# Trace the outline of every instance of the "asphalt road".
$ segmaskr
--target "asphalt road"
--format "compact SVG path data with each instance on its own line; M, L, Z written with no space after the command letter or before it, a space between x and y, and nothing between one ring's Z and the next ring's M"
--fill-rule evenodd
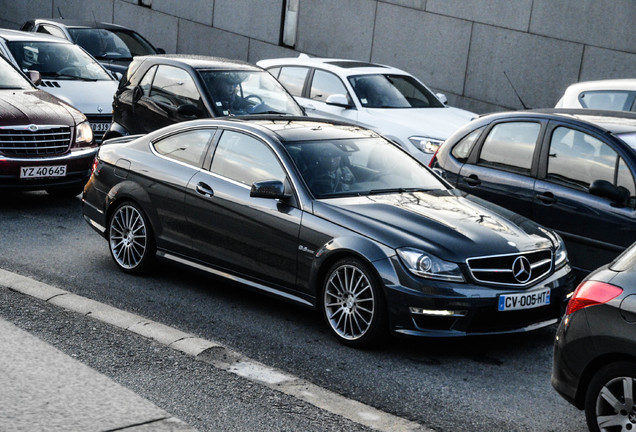
M439 431L548 431L571 432L586 430L583 414L561 399L549 384L555 326L527 334L457 340L394 339L382 349L367 351L356 350L342 346L330 336L317 313L248 290L242 287L170 264L159 266L155 275L143 277L129 276L117 270L109 255L106 242L93 231L82 218L79 198L60 200L36 193L4 194L0 206L0 268L12 271L223 344L253 359L392 414L412 420ZM79 353L90 366L123 384L185 421L202 430L219 429L218 420L207 412L205 403L197 404L187 396L194 383L199 383L204 390L207 381L226 379L200 365L180 367L169 352L156 349L138 365L134 347L143 345L144 341L107 328L101 329L98 336L92 325L73 315L64 316L63 324L49 316L57 311L38 314L38 310L48 310L48 306L30 305L27 299L0 298L0 316L24 327L66 352ZM307 413L307 430L331 429L334 423L316 424L313 411L299 403L294 413ZM258 391L275 409L277 396L265 391ZM121 371L121 361L134 365L135 376ZM228 389L249 385L232 379L225 384ZM254 416L267 422L267 413L255 408ZM343 429L357 430L355 424L343 424ZM233 414L244 407L226 407ZM175 372L180 378L168 379Z

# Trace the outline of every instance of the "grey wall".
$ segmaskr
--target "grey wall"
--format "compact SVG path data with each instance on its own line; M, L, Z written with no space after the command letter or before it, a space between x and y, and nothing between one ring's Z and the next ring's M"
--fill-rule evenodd
M293 48L279 46L285 0L142 0L151 7L140 6L138 0L31 0L27 2L0 0L0 27L17 28L27 19L38 17L58 17L58 8L65 18L95 19L120 24L134 28L167 52L192 53L229 57L255 62L264 58L298 55L300 51L311 55L347 58L390 64L414 74L436 90L446 94L451 104L478 112L522 108L508 78L529 107L552 107L568 84L583 80L636 77L636 0L299 0L297 39Z

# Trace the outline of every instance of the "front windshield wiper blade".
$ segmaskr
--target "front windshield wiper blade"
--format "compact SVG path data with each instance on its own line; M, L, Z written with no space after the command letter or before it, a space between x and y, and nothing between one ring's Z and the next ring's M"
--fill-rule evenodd
M0 85L0 89L5 90L20 90L25 89L27 88L16 86L8 86Z
M428 192L435 189L427 188L387 188L383 189L375 189L371 190L366 193L368 195L385 194L394 193L398 193L421 192Z
M66 78L75 79L83 81L94 82L98 80L93 78L88 78L80 76L65 74L61 74L57 72L42 72L41 75L44 78L48 78L52 77L57 78Z

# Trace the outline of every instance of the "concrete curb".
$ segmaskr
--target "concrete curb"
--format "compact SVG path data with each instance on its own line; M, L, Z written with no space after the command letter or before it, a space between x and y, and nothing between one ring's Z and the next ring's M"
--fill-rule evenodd
M0 269L0 286L48 302L52 304L142 336L226 371L294 397L317 407L378 431L395 432L434 432L432 429L350 399L274 368L268 367L226 347L218 342L203 339L174 328L43 283L30 278Z

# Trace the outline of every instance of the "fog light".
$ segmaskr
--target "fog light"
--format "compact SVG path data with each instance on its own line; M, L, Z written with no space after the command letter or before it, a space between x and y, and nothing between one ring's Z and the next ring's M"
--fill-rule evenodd
M446 317L462 317L467 315L467 311L463 310L432 310L413 307L410 307L410 312L414 314L421 315L431 316Z

